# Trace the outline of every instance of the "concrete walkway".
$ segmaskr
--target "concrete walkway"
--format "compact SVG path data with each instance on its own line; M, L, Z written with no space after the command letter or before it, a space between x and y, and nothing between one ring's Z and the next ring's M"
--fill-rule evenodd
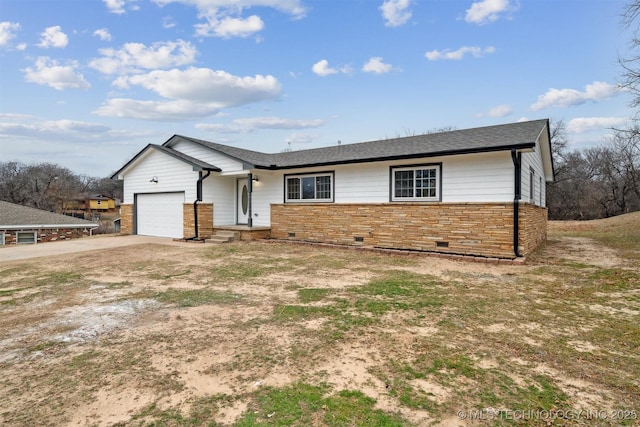
M0 262L29 259L33 258L65 254L104 249L114 248L147 243L171 245L186 245L193 246L190 243L176 242L169 238L142 236L126 236L100 235L96 236L70 240L33 244L0 246Z

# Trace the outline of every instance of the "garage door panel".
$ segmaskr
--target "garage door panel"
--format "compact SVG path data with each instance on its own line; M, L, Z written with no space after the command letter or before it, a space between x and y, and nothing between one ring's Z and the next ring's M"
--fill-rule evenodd
M136 200L137 234L151 236L179 238L183 237L183 205L185 195L183 191L179 193L168 193L138 194Z

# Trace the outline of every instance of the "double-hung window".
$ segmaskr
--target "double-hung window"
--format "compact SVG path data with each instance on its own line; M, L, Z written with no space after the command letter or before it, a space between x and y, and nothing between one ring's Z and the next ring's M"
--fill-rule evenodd
M333 182L334 174L331 172L327 173L321 173L298 175L285 175L285 202L333 202Z
M441 168L440 164L427 165L403 167L395 167L391 168L391 201L439 201L441 197L441 183L440 172Z

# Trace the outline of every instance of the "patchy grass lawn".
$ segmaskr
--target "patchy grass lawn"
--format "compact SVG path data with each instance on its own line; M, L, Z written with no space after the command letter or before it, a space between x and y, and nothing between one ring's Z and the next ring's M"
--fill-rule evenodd
M451 261L420 255L398 255L273 243L167 246L151 245L1 264L0 273L0 425L165 426L315 426L534 425L640 425L640 214L586 223L551 223L548 244L531 257L527 266L503 266Z

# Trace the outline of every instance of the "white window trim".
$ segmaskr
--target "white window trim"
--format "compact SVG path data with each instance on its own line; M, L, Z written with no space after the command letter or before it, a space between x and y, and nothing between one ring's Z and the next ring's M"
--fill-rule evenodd
M441 176L442 163L434 163L430 164L391 167L390 177L391 185L391 189L390 200L397 202L410 202L414 201L425 202L437 202L441 201L441 191L442 187ZM435 197L396 197L395 178L395 172L399 171L418 170L424 170L427 169L434 169L436 172L436 193ZM415 193L415 174L414 172L414 195Z
M333 171L329 172L322 172L308 173L285 175L284 178L284 195L285 203L334 203L334 185L335 175ZM298 199L289 199L288 180L294 178L312 178L323 177L328 175L330 179L330 198ZM302 183L301 186L300 191L300 195L302 198Z
M5 233L4 231L0 231L0 246L6 245L5 244L6 242L5 237Z
M37 242L37 232L35 231L17 231L16 234L16 241L15 239L16 244L36 244ZM33 237L33 242L20 242L19 239L20 241L19 235L21 234L31 234Z

